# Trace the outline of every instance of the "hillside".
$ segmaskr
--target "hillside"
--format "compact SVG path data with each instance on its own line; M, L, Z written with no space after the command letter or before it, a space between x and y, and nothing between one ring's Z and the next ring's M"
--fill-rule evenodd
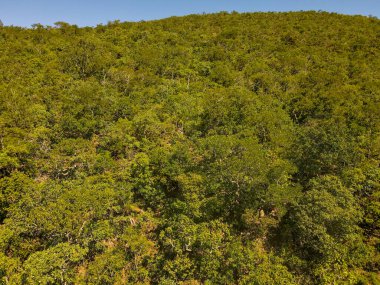
M30 29L0 26L0 284L188 284L380 284L380 19L315 12L290 13L223 13L170 18L156 21L132 23L111 22L106 25L81 28L61 22L52 27L36 24Z

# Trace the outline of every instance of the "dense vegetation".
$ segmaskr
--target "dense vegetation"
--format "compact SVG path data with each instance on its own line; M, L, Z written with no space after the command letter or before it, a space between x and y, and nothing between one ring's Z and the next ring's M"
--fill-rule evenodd
M36 24L30 29L15 27L0 27L0 277L2 284L332 284L379 284L380 248L380 20L373 18L313 12L274 13L194 15L148 22L130 23L112 22L92 28L80 28L60 21L54 28Z

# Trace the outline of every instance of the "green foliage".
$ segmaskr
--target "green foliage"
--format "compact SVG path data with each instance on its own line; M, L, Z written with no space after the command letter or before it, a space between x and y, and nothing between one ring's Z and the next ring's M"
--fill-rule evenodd
M90 29L58 21L53 28L37 24L30 29L6 26L0 28L0 284L297 284L379 284L380 252L380 85L379 20L371 17L348 16L318 12L276 13L223 13L175 17L151 22L123 23L116 21Z
M326 283L335 282L341 279L348 278L349 273L346 267L352 265L351 262L358 262L351 257L366 259L366 255L370 254L367 249L363 247L359 230L357 225L361 218L361 214L355 202L354 197L350 191L344 187L337 177L331 176L322 176L310 181L310 189L288 213L284 220L284 224L282 228L282 234L289 235L288 239L292 240L293 249L298 256L305 260L309 260L308 265L321 283ZM326 264L331 266L326 268Z
M36 252L30 255L24 264L26 278L26 282L30 284L63 284L72 283L76 272L72 270L75 265L82 261L86 253L86 250L81 248L77 245L71 245L67 243L62 243L45 250Z

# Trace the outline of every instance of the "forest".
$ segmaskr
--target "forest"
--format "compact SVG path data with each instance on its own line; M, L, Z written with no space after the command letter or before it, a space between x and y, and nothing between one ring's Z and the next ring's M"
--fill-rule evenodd
M45 285L97 284L106 285L138 284L187 285L238 284L270 285L293 284L337 284L380 285L380 20L374 17L350 16L318 11L279 13L250 13L224 12L136 22L114 21L92 27L81 27L63 22L50 26L36 24L29 28L0 26L0 285L40 284Z

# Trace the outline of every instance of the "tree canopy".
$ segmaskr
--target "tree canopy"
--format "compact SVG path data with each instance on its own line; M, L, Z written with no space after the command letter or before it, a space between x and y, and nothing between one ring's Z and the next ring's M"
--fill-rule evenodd
M27 28L0 25L0 284L167 284L380 284L380 21L374 17L348 16L321 12L265 13L223 13L195 15L144 22L112 22L94 27L82 27L58 21L54 27L37 24Z

